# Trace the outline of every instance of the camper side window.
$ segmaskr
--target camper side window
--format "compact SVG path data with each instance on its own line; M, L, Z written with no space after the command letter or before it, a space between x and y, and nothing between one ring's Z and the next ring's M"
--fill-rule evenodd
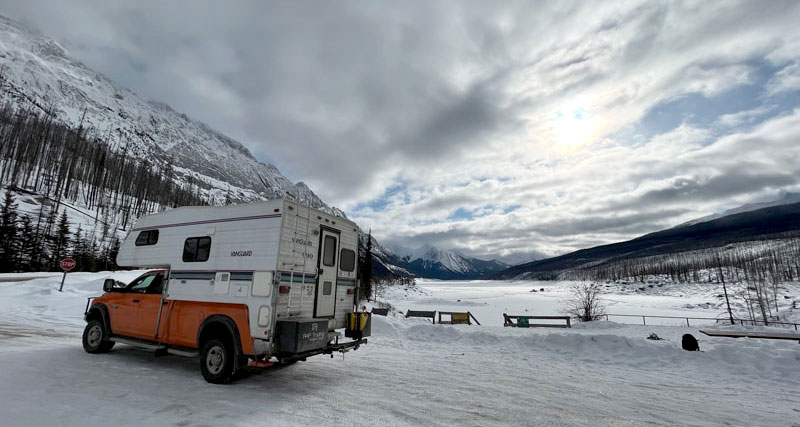
M158 242L159 230L147 230L145 231L141 231L137 237L135 241L135 245L138 246L154 245Z
M355 251L348 249L342 249L340 255L340 269L345 272L351 272L355 270Z
M184 246L182 258L183 262L204 262L208 260L210 252L211 238L206 236L207 237L195 237L186 239Z

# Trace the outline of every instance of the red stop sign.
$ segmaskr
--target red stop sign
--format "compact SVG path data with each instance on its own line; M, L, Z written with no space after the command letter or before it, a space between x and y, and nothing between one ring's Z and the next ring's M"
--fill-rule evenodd
M75 260L71 258L67 258L60 261L60 266L62 270L66 272L71 270L75 268L76 264Z

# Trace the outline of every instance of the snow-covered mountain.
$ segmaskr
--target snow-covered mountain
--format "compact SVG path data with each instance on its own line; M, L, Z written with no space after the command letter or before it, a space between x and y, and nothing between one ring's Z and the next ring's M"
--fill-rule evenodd
M794 203L779 203L758 209L724 215L719 218L650 233L631 240L584 249L559 256L514 266L495 274L492 278L549 280L574 279L609 280L626 279L643 281L647 275L665 274L678 281L677 271L682 271L684 282L689 276L698 277L717 263L724 263L730 267L786 272L788 268L779 266L783 263L794 265L800 251L794 251L800 238L800 202ZM793 277L779 280L794 281Z
M210 203L221 203L226 199L245 201L282 197L289 197L308 205L327 208L324 202L302 182L292 183L275 166L258 161L245 146L202 123L194 120L162 103L144 100L131 91L118 85L74 58L57 41L16 21L0 16L0 102L12 102L20 108L31 108L65 123L86 128L116 145L119 151L148 162L170 163L179 181L194 183ZM329 207L332 212L342 215L341 211Z
M675 227L676 228L689 226L718 219L723 217L740 213L748 212L774 206L778 206L792 204L800 202L800 193L786 193L781 197L771 201L756 203L751 203L740 206L736 208L730 209L718 214L713 214L683 223Z
M379 279L388 278L386 279L397 278L409 278L415 276L404 267L404 261L391 250L383 246L371 235L360 230L361 244L362 248L366 248L368 238L371 238L372 246L372 263L373 277Z
M393 253L400 258L400 265L417 277L443 279L476 279L506 269L508 265L497 260L488 261L466 256L454 251L427 245L416 249L411 249L398 246L393 248Z

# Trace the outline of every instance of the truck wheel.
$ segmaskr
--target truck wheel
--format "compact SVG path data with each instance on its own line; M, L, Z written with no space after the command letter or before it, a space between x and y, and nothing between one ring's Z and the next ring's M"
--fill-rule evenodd
M105 332L103 323L100 321L95 319L90 321L85 328L82 339L83 347L86 352L94 354L105 353L111 350L115 343L112 341L104 341L103 338Z
M234 353L231 345L220 339L211 339L204 344L201 351L200 366L201 372L206 381L217 384L221 384L229 382L233 378L234 370Z

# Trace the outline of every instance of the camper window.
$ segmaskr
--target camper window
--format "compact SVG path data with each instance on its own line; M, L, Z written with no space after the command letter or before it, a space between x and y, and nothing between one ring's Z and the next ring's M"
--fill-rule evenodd
M211 238L206 236L207 237L195 237L186 239L184 246L182 258L183 262L203 262L208 260L210 252Z
M340 267L342 271L346 272L350 272L354 271L355 267L355 251L348 249L342 249L340 255Z
M135 244L137 246L155 245L158 241L159 231L157 230L148 230L140 232L136 239Z
M335 260L337 241L336 237L327 235L325 237L324 245L323 264L326 266L335 266Z

